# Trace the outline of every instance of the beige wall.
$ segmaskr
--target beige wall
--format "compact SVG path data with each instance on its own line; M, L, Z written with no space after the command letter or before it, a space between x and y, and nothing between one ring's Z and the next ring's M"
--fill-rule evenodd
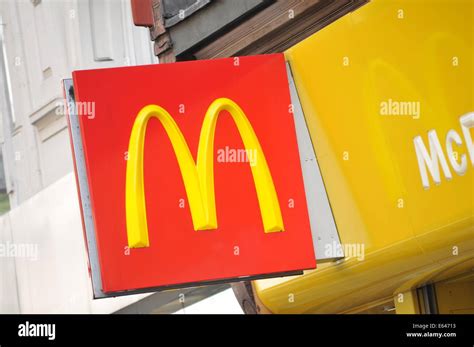
M56 110L62 101L61 79L70 78L72 70L88 68L95 68L154 63L156 59L153 54L148 29L133 26L130 4L128 0L0 0L0 15L3 23L4 39L13 100L13 114L8 114L8 109L0 108L1 128L0 142L4 156L11 205L16 206L72 170L72 163L65 117ZM0 88L5 90L6 84L0 81ZM13 119L15 123L8 127L8 121Z
M8 213L0 217L0 247L9 247L11 251L0 251L0 313L112 313L145 297L149 294L135 295L108 299L92 300L92 285L88 273L86 247L84 242L78 198L74 174L69 173ZM12 251L11 245L16 246L16 251Z

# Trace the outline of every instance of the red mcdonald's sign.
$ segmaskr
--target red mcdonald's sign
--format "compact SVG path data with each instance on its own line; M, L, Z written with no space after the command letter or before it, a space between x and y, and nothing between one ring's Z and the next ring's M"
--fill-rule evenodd
M73 74L73 83L65 81L66 96L69 102L69 118L83 218L94 288L96 297L156 289L296 273L316 266L284 58L281 54L133 67L78 71Z

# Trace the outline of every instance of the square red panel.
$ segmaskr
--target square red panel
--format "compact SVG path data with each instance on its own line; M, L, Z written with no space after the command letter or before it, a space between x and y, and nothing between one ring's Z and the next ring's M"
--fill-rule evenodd
M306 202L284 58L281 54L95 70L77 71L73 73L76 102L90 106L83 109L95 112L79 116L79 120L100 269L103 293L110 293L159 287L176 286L292 272L315 268L316 264ZM160 121L151 118L146 131L144 153L144 175L147 217L150 247L128 249L125 201L127 154L132 128L139 111L146 105L159 105L168 111L180 129L195 161L204 117L210 104L217 99L223 97L231 99L240 106L253 128L264 153L275 187L285 228L282 232L265 233L250 164L234 153L245 148L237 126L226 110L221 113L217 122L214 147L214 178L218 228L213 230L194 230L186 192L177 159L169 138Z

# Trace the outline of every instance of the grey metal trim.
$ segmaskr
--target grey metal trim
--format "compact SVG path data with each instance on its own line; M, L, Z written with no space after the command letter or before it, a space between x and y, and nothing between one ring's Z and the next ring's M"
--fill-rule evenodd
M431 284L427 284L421 288L421 290L423 297L424 306L425 314L439 314L438 309L435 285L430 283Z
M67 112L70 126L70 131L73 147L73 154L75 158L76 172L76 176L79 187L82 212L82 216L85 228L87 246L89 258L90 268L94 298L104 298L109 296L102 291L101 284L102 284L94 224L92 213L87 175L81 134L74 93L74 88L72 79L64 79L63 84L68 110Z
M113 314L169 314L174 313L181 309L184 309L204 299L222 292L231 288L230 284L221 284L217 285L214 285L199 287L188 288L158 292L144 298L117 311ZM186 299L183 303L181 298Z
M306 197L315 253L318 261L336 260L344 257L343 250L330 204L321 174L317 159L297 91L294 81L289 63L286 62L291 100L293 107L293 113L296 131L303 177ZM331 251L327 252L328 246Z
M167 2L164 2L165 6L165 11L164 15L165 19L165 28L168 28L173 26L184 20L191 15L202 8L207 5L212 1L210 0L196 0L196 1L187 7L183 9L179 9L178 13L178 14L174 15L170 17L167 17L166 8ZM177 10L174 7L173 10ZM181 14L179 12L182 11Z
M204 46L223 34L229 31L267 6L268 6L275 0L242 0L238 1L213 1L207 6L201 9L177 24L168 28L170 38L172 42L174 54L181 60L187 60L187 55L192 54L200 47Z

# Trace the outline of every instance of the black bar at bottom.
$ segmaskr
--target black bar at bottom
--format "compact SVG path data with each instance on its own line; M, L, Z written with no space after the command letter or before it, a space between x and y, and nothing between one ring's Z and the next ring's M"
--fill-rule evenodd
M130 346L169 345L192 343L235 344L241 342L246 344L262 340L268 345L275 339L281 345L285 345L283 338L290 338L290 345L318 346L367 345L387 346L394 345L409 345L474 346L473 315L252 315L248 316L240 315L107 315L0 315L0 346L5 347L29 345L38 346L50 345L63 346L79 345L88 346L105 345L109 346L129 344Z

